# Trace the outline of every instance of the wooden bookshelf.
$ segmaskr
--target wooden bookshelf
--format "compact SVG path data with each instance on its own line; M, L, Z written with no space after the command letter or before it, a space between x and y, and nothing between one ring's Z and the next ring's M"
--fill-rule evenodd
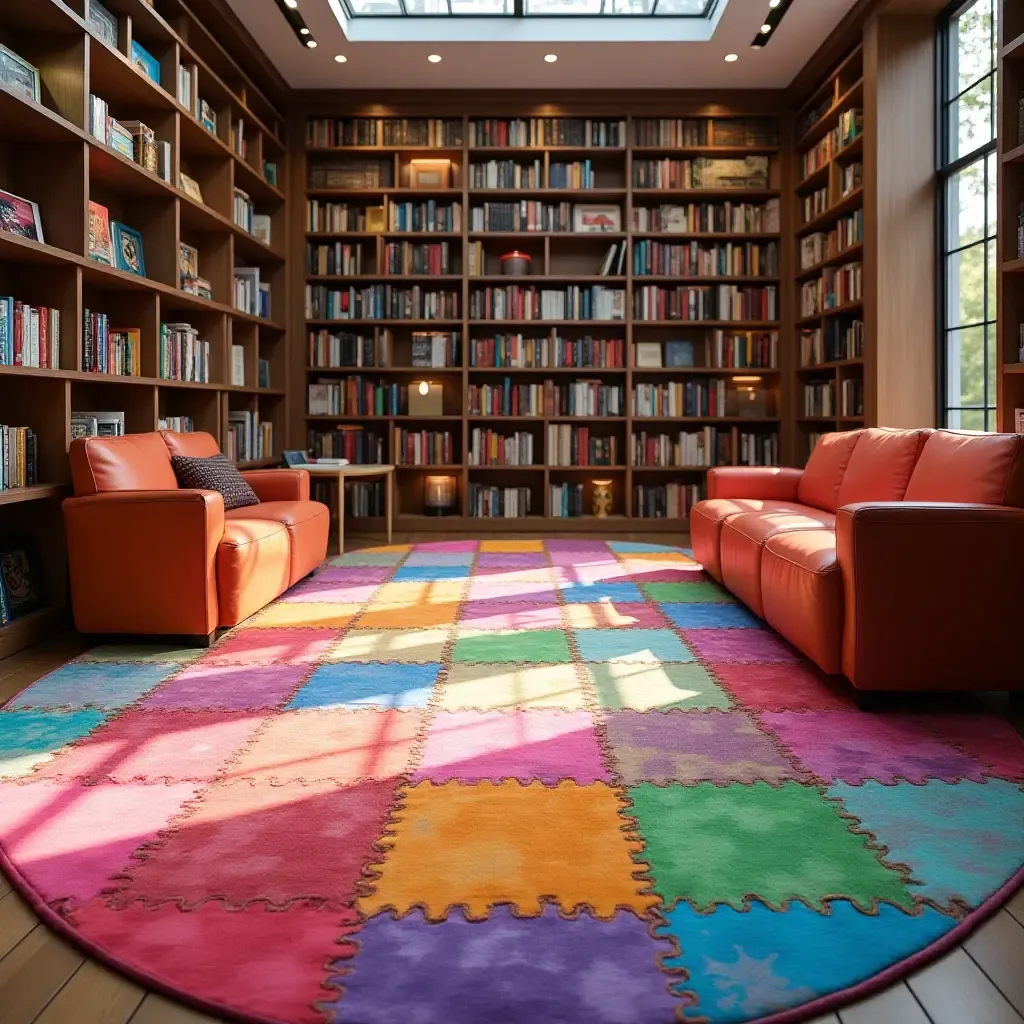
M1021 342L1024 335L1024 298L1021 286L1024 262L1018 249L1019 212L1024 201L1024 137L1020 128L1019 105L1024 98L1024 12L1017 3L1000 1L997 130L999 161L998 252L999 267L998 282L997 369L997 430L1016 431L1018 411L1024 411L1024 363L1022 359Z
M206 28L187 0L104 0L119 24L116 47L102 40L88 19L88 0L37 0L0 7L0 42L40 69L41 93L38 103L0 85L0 188L38 205L45 244L0 231L0 295L60 311L59 365L52 367L0 365L0 421L33 429L38 438L37 485L0 492L0 536L27 539L41 558L50 606L0 630L0 657L7 656L66 620L66 565L59 500L71 490L67 454L73 410L124 411L127 432L155 431L163 418L186 416L226 446L230 411L251 410L273 425L275 451L242 466L277 464L286 438L289 364L286 342L289 294L286 286L287 182L286 122L277 102L268 97ZM90 132L91 93L107 102L111 118L142 121L170 146L169 181L111 149ZM86 371L83 359L83 326L86 310L107 314L112 328L136 328L140 331L141 376L120 376ZM108 207L110 218L141 232L147 277L135 276L89 258L89 201ZM210 346L209 384L163 379L159 357L161 323L191 323ZM253 316L234 307L233 270L257 265L271 289L270 317ZM211 301L180 290L179 245L185 243L199 250L199 274L211 282ZM233 201L236 187L249 194L256 213L270 217L271 245L234 222ZM179 97L179 66L193 69L200 96L216 114L216 132L208 131L193 114L189 97ZM130 59L133 41L144 47L160 66L159 85ZM246 382L240 387L230 386L231 345L243 346ZM199 182L204 201L196 201L178 187L180 172ZM259 387L258 360L269 362L269 387ZM232 138L240 121L245 147ZM276 165L276 185L268 178L267 164Z
M782 320L779 260L784 246L782 210L790 200L783 190L782 119L775 108L728 109L698 104L623 108L621 98L603 107L546 107L544 115L619 122L626 128L624 146L472 146L470 124L482 118L531 118L538 106L445 98L435 105L350 107L340 114L337 103L308 103L293 121L293 139L306 139L307 119L378 120L377 139L382 139L381 118L438 118L458 129L461 145L307 145L303 161L293 163L291 203L302 215L293 217L293 258L297 269L292 308L296 330L370 335L376 341L386 329L392 339L385 368L320 368L297 356L292 379L304 381L292 396L295 443L315 445L315 433L333 424L379 430L385 437L384 460L396 464L396 517L399 528L585 530L636 530L646 517L638 516L633 489L672 482L702 486L707 469L699 466L630 466L630 438L642 431L672 435L705 427L780 438L782 368L717 368L701 365L702 341L716 331L780 333ZM508 380L514 385L590 380L624 389L622 415L594 417L481 415L469 412L469 387ZM302 315L306 286L340 289L378 284L456 292L460 316L443 320L330 320ZM626 292L622 320L487 319L469 316L473 292L507 285L555 288L604 286ZM422 380L443 384L443 416L296 416L308 382L339 382L350 376L402 386ZM772 319L726 320L641 319L633 303L639 290L646 285L774 287L776 314ZM640 416L633 414L632 395L635 384L701 383L725 379L732 400L735 376L757 377L766 402L766 416ZM511 368L471 365L473 342L501 334L521 334L524 338L617 339L623 342L624 366ZM309 200L342 202L360 208L426 198L462 206L458 230L439 232L314 230L306 215ZM774 246L776 263L769 273L640 275L634 272L633 249L639 242L707 246L746 243ZM619 210L620 229L605 232L480 230L470 211L486 203L520 201L612 205ZM637 188L634 175L637 160L690 160L705 157L737 158L767 156L771 173L766 188ZM633 210L667 205L745 203L761 206L774 199L780 218L768 231L662 231L636 229ZM592 435L616 440L616 465L558 465L546 446L551 424L586 425ZM398 241L449 243L449 272L436 276L387 276L383 247ZM534 465L470 465L471 436L476 426L509 435L525 430L533 436ZM370 160L386 163L392 185L360 189L301 188L318 165ZM395 426L452 432L454 459L447 466L404 465L393 436ZM554 515L549 487L563 482L584 484L584 512L589 513L593 479L613 480L613 515L596 521L591 515L568 518ZM530 516L474 517L468 495L472 484L530 489ZM642 119L693 118L708 125L708 145L641 145L636 142ZM412 332L460 331L461 358L455 367L414 369L410 364ZM511 160L523 167L538 162L541 177L527 188L472 187L470 167L493 160ZM310 273L305 246L337 243L363 246L361 269L355 275ZM636 367L636 344L693 340L697 367ZM424 517L424 478L429 475L454 476L458 492L457 517ZM408 187L412 159L450 160L451 183L433 192ZM715 145L715 121L725 128L740 119L772 127L773 142ZM551 188L553 164L589 160L593 175L590 188ZM530 254L532 261L529 277L501 276L499 255L514 249ZM599 274L610 245L627 247L622 273ZM482 273L469 274L470 248L478 243L486 257ZM360 524L372 528L379 520L369 517Z

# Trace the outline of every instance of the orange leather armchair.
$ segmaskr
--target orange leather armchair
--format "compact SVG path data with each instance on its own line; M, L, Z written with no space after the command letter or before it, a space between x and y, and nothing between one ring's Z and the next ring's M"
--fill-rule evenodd
M242 474L260 499L259 505L226 511L220 493L179 488L170 461L172 453L202 457L220 453L215 440L209 433L181 434L165 431L114 438L82 438L71 443L70 458L75 496L63 502L70 567L72 602L76 627L83 633L173 636L191 642L208 642L217 628L234 626L273 600L324 561L330 514L324 505L309 500L309 474L301 470L262 470Z
M708 498L692 507L690 523L694 555L707 571L827 673L844 675L860 690L1024 690L1024 646L1020 641L1020 596L1024 573L1024 436L876 428L825 435L803 469L728 468L709 471Z

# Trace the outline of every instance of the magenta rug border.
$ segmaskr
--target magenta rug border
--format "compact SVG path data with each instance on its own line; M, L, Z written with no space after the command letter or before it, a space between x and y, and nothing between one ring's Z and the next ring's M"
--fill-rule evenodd
M796 1024L874 994L915 970L935 960L961 941L1006 904L1024 884L1024 865L984 902L935 942L863 981L805 1004L746 1022L746 1024ZM288 1024L277 1017L268 1017L237 1010L189 993L145 971L122 962L118 957L90 939L42 900L22 877L0 843L0 867L19 895L26 900L43 923L97 960L131 980L184 1005L208 1013L213 1013L248 1024Z

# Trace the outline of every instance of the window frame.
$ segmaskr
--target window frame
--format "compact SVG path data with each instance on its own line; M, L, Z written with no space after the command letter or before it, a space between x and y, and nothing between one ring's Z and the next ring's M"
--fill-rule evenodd
M999 164L995 162L996 180L989 180L991 157L998 152L998 65L997 58L999 0L992 0L993 15L989 50L993 55L991 68L961 89L955 61L956 47L955 25L960 16L983 0L953 0L938 18L936 36L936 94L937 98L936 153L937 242L936 247L936 301L937 347L936 402L938 425L947 428L956 413L982 413L985 431L997 430L997 394L992 390L990 350L998 360L997 314L990 300L998 285L998 251L996 228L990 236L989 211L997 201ZM949 389L952 376L950 342L952 332L980 328L982 332L982 406L962 405L962 390L955 405ZM951 323L950 302L953 292L950 269L951 256L979 247L983 255L982 319L975 323ZM950 157L955 144L959 149L959 136L952 122L951 109L962 97L985 81L991 81L991 140L966 152ZM952 196L953 185L959 173L979 163L984 177L984 210L981 239L965 245L959 244L959 199ZM993 277L988 258L988 245L995 247L997 263Z
M651 11L638 14L612 10L612 0L601 0L601 9L597 13L585 12L535 13L527 10L527 0L507 0L506 6L511 8L499 13L483 13L453 12L450 0L447 12L432 13L408 12L405 0L398 0L400 10L392 13L365 13L354 10L349 0L340 0L346 16L355 20L400 18L407 19L460 19L577 19L596 18L600 19L655 18L659 20L675 19L694 20L710 20L714 15L720 0L705 0L705 9L701 14L658 13L659 0L652 0Z

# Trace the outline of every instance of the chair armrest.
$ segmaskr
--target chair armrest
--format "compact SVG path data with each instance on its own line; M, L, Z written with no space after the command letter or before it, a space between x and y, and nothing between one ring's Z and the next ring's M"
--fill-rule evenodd
M837 554L844 585L843 672L861 689L1014 689L1024 686L1024 649L1020 645L1020 589L1024 574L1024 509L980 504L891 502L851 504L837 510Z
M707 481L707 498L735 498L769 500L796 501L798 487L804 471L790 468L760 467L716 467L709 470Z
M253 490L261 501L286 501L309 500L310 492L310 477L308 471L297 469L270 469L243 472L241 475Z
M163 491L117 491L66 499L62 505L66 528L74 615L78 630L89 633L123 633L203 636L215 630L218 620L216 555L224 530L223 496L213 491L182 489Z

